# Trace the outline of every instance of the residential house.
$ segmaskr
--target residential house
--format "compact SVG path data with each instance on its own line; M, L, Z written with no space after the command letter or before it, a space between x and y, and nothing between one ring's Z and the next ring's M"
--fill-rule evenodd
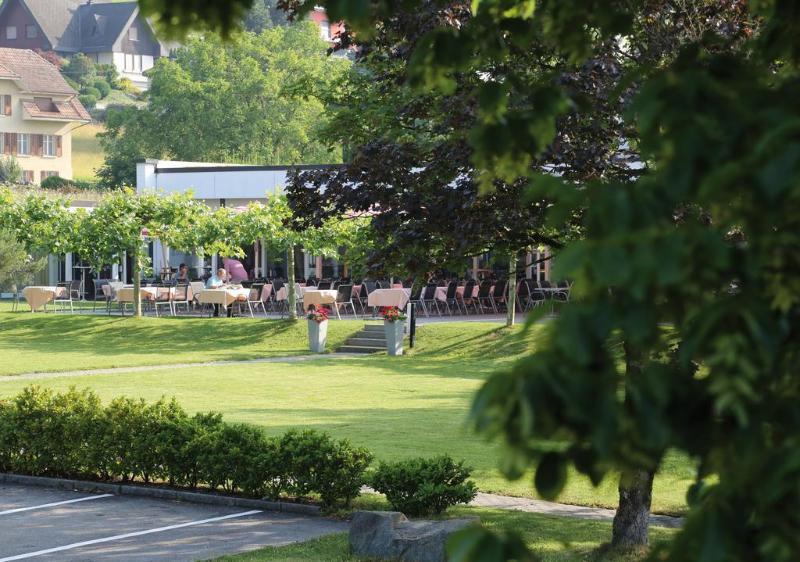
M77 92L68 85L56 67L31 50L0 48L0 152L16 157L23 171L23 182L38 184L47 177L55 175L72 179L72 147L71 134L76 127L91 122L91 117L77 98Z
M139 88L146 89L149 82L144 72L153 67L159 57L168 55L173 46L162 42L157 39L148 20L141 16L137 2L98 2L90 0L4 0L0 10L0 47L53 51L64 57L81 52L101 64L114 64L122 76L128 78Z

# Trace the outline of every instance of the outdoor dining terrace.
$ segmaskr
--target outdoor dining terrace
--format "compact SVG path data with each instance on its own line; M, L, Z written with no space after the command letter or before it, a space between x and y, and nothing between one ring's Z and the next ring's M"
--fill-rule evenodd
M415 306L417 316L429 318L480 316L502 313L508 311L510 284L506 279L477 281L436 279L426 283L363 280L355 282L347 278L320 279L308 278L295 283L296 313L302 314L312 309L327 308L333 318L373 318L382 307L404 308L410 303ZM220 315L254 317L287 317L290 311L289 286L283 279L263 279L209 288L201 280L182 283L143 282L139 288L143 313L155 316L201 316ZM82 313L125 315L134 312L134 285L99 279L94 284L94 298L87 299L81 288L81 281L70 281L51 286L28 286L23 289L22 294L31 312ZM570 299L571 285L567 282L555 284L534 279L522 279L516 282L514 308L521 314L542 306L554 307ZM17 302L15 308L20 311L22 302Z

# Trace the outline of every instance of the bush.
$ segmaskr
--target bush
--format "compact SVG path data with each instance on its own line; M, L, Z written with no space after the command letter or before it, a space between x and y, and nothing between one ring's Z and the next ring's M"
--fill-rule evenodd
M283 456L283 461L293 479L287 483L288 491L296 496L315 492L319 494L324 505L333 506L341 501L348 506L352 499L359 495L361 486L365 483L364 474L374 457L367 449L353 447L347 440L335 441L327 434L309 430L303 431L289 431L281 440L278 448Z
M142 93L140 89L136 87L130 79L122 77L118 81L118 86L120 90L128 94L136 96Z
M102 77L111 88L119 88L119 72L114 64L99 64L94 67L98 76Z
M18 184L21 180L22 176L22 169L17 159L12 156L4 156L0 158L0 179L5 182L14 184Z
M325 506L351 502L365 483L365 473L373 457L367 450L354 447L347 441L336 441L326 434L313 431L291 431L280 437L267 438L260 429L245 425L224 423L219 414L198 414L190 418L177 402L163 400L153 403L127 398L117 398L103 408L94 392L73 390L60 395L35 387L28 387L14 399L0 402L0 470L27 474L129 481L166 481L170 484L195 488L201 485L259 497L264 495L276 499L286 493L297 495L318 494Z
M82 105L88 110L93 109L96 105L98 100L96 96L82 94L78 96L78 98Z
M99 78L92 83L92 85L98 92L100 98L106 98L110 94L111 88L108 82L105 79Z
M92 86L87 86L82 89L81 94L88 96L93 96L98 100L102 98L101 91L96 88Z
M428 459L420 458L391 463L381 463L371 480L372 487L379 492L384 494L394 509L410 516L422 516L443 513L448 507L461 503L468 503L475 497L477 489L474 483L468 479L472 470L463 466L463 462L455 463L448 455Z

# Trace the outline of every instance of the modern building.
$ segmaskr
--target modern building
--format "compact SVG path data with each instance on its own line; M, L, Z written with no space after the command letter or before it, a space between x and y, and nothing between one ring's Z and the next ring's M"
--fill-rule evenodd
M31 50L0 48L0 134L0 152L15 157L23 171L23 182L37 184L49 176L58 176L71 179L73 175L72 164L72 130L91 121L90 116L77 97L77 92L68 85L56 67Z
M78 53L84 53L97 63L115 65L121 76L130 79L138 88L147 89L148 80L144 73L154 66L155 60L168 55L173 46L157 40L149 21L140 14L137 2L100 2L89 0L5 0L0 7L0 47L49 51L65 57Z

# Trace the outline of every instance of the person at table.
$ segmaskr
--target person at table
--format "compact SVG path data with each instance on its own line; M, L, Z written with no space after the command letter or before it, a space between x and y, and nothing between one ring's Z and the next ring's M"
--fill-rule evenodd
M211 276L206 283L206 289L219 289L224 287L227 283L227 272L223 267L217 270L216 274ZM214 304L214 317L219 317L220 306L219 304ZM227 314L229 318L232 314L232 307L228 307Z
M188 283L189 279L188 278L188 267L185 263L181 263L177 271L174 276L174 282L177 284L181 284Z

